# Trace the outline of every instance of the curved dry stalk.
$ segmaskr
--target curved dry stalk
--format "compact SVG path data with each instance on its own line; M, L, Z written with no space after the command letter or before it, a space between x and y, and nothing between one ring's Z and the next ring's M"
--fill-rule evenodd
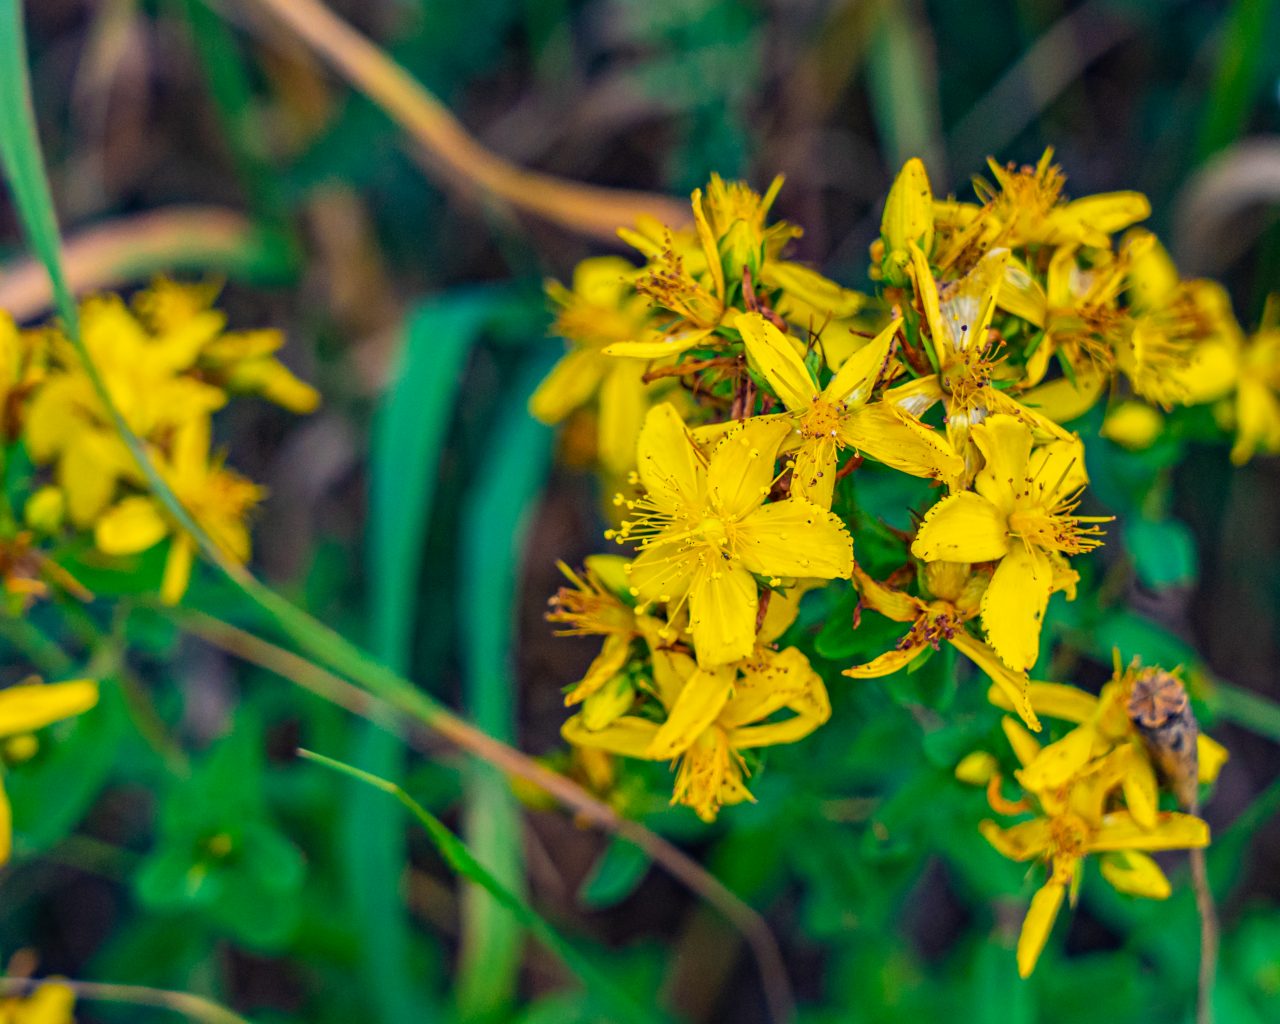
M445 107L402 67L318 0L241 0L249 6L269 14L310 47L334 69L422 144L442 184L456 192L473 195L477 189L504 205L527 212L586 236L613 241L618 227L630 225L640 215L649 215L673 226L690 221L688 205L657 194L587 185L519 167L481 145Z
M140 986L61 979L33 979L9 977L0 977L0 995L28 995L45 984L54 983L71 989L79 1000L95 1001L151 1007L168 1010L204 1024L251 1024L245 1018L205 998L188 993Z
M644 851L678 881L714 907L742 933L756 960L772 1016L779 1024L793 1017L793 997L779 946L763 917L679 848L642 825L625 818L570 779L547 768L529 756L497 740L441 707L426 715L420 707L398 707L392 694L376 696L309 660L205 613L184 609L166 609L186 631L243 660L251 662L385 728L403 732L406 726L421 726L506 773L538 786L567 808L604 831L622 837ZM433 754L424 730L409 731L408 740L420 749Z
M63 240L62 257L68 284L76 295L119 286L174 267L196 263L215 266L238 262L254 243L251 223L239 213L216 207L180 206L126 216L79 231ZM40 261L26 256L0 266L0 307L20 322L36 318L52 308L54 297L49 277Z

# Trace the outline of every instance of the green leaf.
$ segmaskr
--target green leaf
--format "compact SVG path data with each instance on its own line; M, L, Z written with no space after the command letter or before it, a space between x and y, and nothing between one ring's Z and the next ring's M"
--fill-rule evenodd
M1177 586L1193 585L1197 577L1197 553L1194 535L1183 522L1172 519L1153 521L1136 519L1124 528L1124 539L1140 581L1146 586L1157 590Z
M527 365L493 431L487 457L463 511L460 566L465 703L475 723L488 734L509 743L515 735L515 681L510 659L514 648L518 573L529 514L536 504L550 466L551 440L550 430L528 416L526 401L549 368L549 361L539 357ZM520 931L501 903L476 892L465 904L457 990L458 1003L464 1018L481 1019L510 1011L520 961ZM505 887L518 892L523 880L519 813L507 782L492 765L476 763L469 770L463 832L478 857Z
M460 875L483 890L578 976L614 1019L638 1022L651 1022L662 1019L657 1013L640 1007L530 906L522 896L508 887L480 862L467 846L438 819L419 804L401 787L391 782L311 751L299 750L300 756L347 775L396 798L417 820L448 865Z
M408 670L424 548L447 431L467 357L494 305L494 292L480 290L448 295L421 305L407 321L400 363L375 420L371 454L368 540L371 646L384 663L401 672ZM410 922L398 891L384 882L399 872L408 852L396 809L365 787L352 782L342 828L346 884L362 937L361 956L371 1003L385 1024L434 1015L410 968ZM384 776L398 776L404 769L401 742L375 724L360 727L352 760L368 770Z
M630 896L646 875L651 862L647 854L631 843L615 839L609 843L584 880L578 892L579 900L586 906L593 909L602 909L615 905Z
M1275 0L1236 0L1225 20L1218 47L1218 60L1211 87L1203 106L1205 112L1200 131L1197 156L1201 162L1237 140L1247 127L1251 112L1265 82L1265 59L1269 51L1274 53L1274 34L1267 29L1274 18Z

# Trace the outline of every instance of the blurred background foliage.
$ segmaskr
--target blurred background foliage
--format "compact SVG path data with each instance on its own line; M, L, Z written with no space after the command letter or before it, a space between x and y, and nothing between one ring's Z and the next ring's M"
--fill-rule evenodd
M136 287L157 271L224 278L232 325L284 327L287 361L325 394L321 412L303 419L261 402L239 402L218 424L236 465L271 490L256 530L256 569L318 617L498 737L534 754L558 756L562 687L582 674L591 645L552 639L542 614L561 557L572 563L601 546L598 496L582 466L582 424L556 439L524 413L525 399L557 353L541 283L611 245L547 220L501 210L346 82L263 0L42 0L27 11L36 112L75 272L96 287ZM17 857L0 876L0 951L36 950L40 972L200 992L261 1023L619 1020L599 985L578 986L565 963L602 973L625 1000L686 1020L768 1020L760 977L738 932L630 846L585 828L441 745L425 760L392 735L178 631L171 618L141 608L124 620L98 712L72 722L8 785L19 825ZM786 174L777 214L806 226L795 252L850 287L863 287L883 193L906 156L924 157L937 191L962 193L987 156L1029 162L1053 144L1074 193L1140 188L1183 271L1222 277L1247 328L1280 278L1280 6L1270 0L998 0L988 3L912 0L585 0L346 0L331 7L438 97L482 144L517 164L574 180L682 196L715 171L760 185ZM1031 981L1017 981L1011 949L1029 882L976 834L984 799L950 778L957 757L999 730L978 686L957 688L947 651L911 675L833 687L834 720L802 746L772 753L754 788L760 804L731 809L712 827L664 803L665 766L642 766L623 779L624 810L688 849L765 917L780 942L803 1021L1134 1022L1189 1020L1197 954L1193 899L1184 885L1168 903L1139 904L1093 884ZM1100 500L1128 518L1097 561L1108 606L1055 608L1066 655L1042 669L1090 686L1106 678L1112 647L1191 669L1216 733L1234 752L1207 814L1216 836L1208 858L1227 924L1218 997L1223 1024L1280 1020L1280 759L1280 475L1272 458L1232 471L1221 451L1178 439L1139 453L1103 446L1091 467ZM575 958L551 957L492 896L464 887L419 826L387 793L294 757L303 745L389 778L461 834L501 891L528 903L566 937ZM0 206L0 305L28 319L48 311L11 210ZM11 676L72 665L6 619L0 632ZM812 643L832 669L879 651L882 637L826 629ZM201 578L185 603L259 629L227 586ZM851 615L853 595L832 587L801 628ZM137 1020L142 1011L93 1003L83 1021ZM142 564L128 585L153 591L160 566ZM99 594L121 594L120 576L94 578L81 575ZM900 515L901 494L882 495L883 511Z

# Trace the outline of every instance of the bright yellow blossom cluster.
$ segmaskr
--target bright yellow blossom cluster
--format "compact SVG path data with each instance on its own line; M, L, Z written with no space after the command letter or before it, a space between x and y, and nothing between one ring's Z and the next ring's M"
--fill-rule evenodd
M92 297L79 310L82 338L112 402L132 431L144 442L155 465L190 512L228 556L242 563L250 555L246 519L263 495L262 488L227 468L211 444L211 415L234 394L257 394L300 413L318 406L318 392L295 377L274 355L284 341L278 330L228 331L225 315L213 307L217 286L158 280L127 304L114 294ZM0 312L0 379L7 441L21 444L36 467L49 467L48 477L8 519L6 588L37 597L49 572L64 588L76 585L55 567L31 552L33 536L55 536L68 529L90 533L99 552L109 556L133 555L170 540L160 596L169 603L178 600L187 589L195 547L193 540L176 526L152 494L72 344L55 323L23 331ZM32 560L40 561L41 572L31 572Z
M1044 621L1054 593L1074 600L1080 576L1073 560L1104 544L1109 517L1090 507L1085 444L1071 424L1105 400L1102 435L1128 446L1177 406L1217 402L1218 422L1236 430L1233 460L1280 449L1280 306L1273 306L1256 338L1246 341L1218 284L1182 279L1154 236L1135 226L1151 212L1145 196L1127 191L1067 200L1062 175L1048 151L1034 167L990 166L994 180L975 182L976 203L937 198L920 161L908 160L891 189L871 256L878 297L852 292L786 256L800 228L768 218L782 180L762 194L715 177L692 197L693 229L644 223L619 235L641 255L638 265L617 257L588 259L575 272L572 288L549 286L567 353L532 398L531 412L548 423L576 416L596 426L598 466L614 497L606 537L627 551L593 558L553 600L549 618L570 634L602 636L602 651L565 699L577 711L562 731L573 747L674 764L674 799L710 821L722 806L752 799L748 783L764 746L798 741L830 719L828 692L795 624L802 594L848 579L860 598L850 630L868 610L904 626L894 646L843 672L856 680L890 675L947 644L992 681L991 701L1019 715L1004 726L1020 760L1021 799L1003 798L989 753L965 760L960 775L986 774L995 810L1036 816L1005 830L989 822L982 831L1004 854L1049 862L1051 878L1033 904L1018 956L1024 974L1030 972L1065 892L1074 890L1085 853L1102 852L1104 875L1124 891L1159 896L1169 885L1143 851L1205 845L1208 827L1192 814L1158 810L1159 780L1186 805L1187 787L1124 714L1141 672L1119 673L1101 697L1028 681L1045 652ZM895 473L917 478L909 532L878 526L899 539L898 555L854 559L868 515L859 506L859 481L871 462L878 480ZM1068 736L1040 749L1041 716L1077 723ZM1226 752L1199 736L1201 776L1210 779Z

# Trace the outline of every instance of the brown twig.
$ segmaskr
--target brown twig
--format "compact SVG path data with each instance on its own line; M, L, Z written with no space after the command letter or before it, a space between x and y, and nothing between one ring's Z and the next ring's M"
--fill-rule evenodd
M241 0L249 6L272 15L421 144L441 184L462 195L479 192L503 205L530 213L591 238L615 241L617 228L633 223L639 214L647 214L668 225L681 226L690 220L689 207L671 198L650 193L592 186L521 168L481 145L437 98L379 48L317 0Z
M707 369L725 366L735 366L738 361L736 357L718 356L700 360L688 360L672 366L658 367L647 371L642 376L642 382L647 384L659 379L670 377L683 377Z
M413 718L405 711L296 654L206 614L187 609L170 612L186 631L241 659L256 664L349 711L396 733L408 732L408 741L423 750L424 731L412 726L424 726L461 749L512 775L540 787L582 820L633 843L690 890L717 908L743 935L755 956L773 1019L780 1024L793 1018L793 999L781 951L764 918L680 849L640 824L623 817L568 778L549 769L527 755L499 741L446 710L435 714L430 722Z

